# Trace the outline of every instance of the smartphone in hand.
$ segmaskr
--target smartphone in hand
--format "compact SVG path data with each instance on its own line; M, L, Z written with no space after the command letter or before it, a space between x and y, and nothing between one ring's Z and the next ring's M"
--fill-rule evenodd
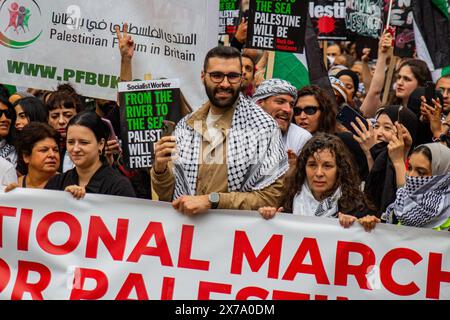
M434 98L436 101L436 95L435 84L431 81L427 81L425 87L425 93L426 103L430 106L434 107L434 105L432 101Z
M358 135L357 133L351 125L352 122L359 127L359 123L355 120L358 118L360 119L367 129L369 128L368 121L358 112L354 109L348 105L343 105L343 106L337 115L337 120L346 128L351 131L354 135Z

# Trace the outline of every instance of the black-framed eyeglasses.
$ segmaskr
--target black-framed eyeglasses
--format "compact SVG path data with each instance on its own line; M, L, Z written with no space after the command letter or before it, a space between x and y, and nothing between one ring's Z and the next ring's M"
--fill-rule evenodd
M220 72L207 72L205 73L209 74L211 81L212 81L217 84L222 82L226 76L227 78L229 83L232 84L236 84L240 82L242 78L242 74L240 73L236 73L232 72L227 74Z
M7 110L0 110L0 118L2 118L4 114L6 118L11 120L13 117L13 113L14 111L10 109L5 109Z
M316 106L307 106L303 108L301 108L297 106L296 106L293 108L294 116L299 116L303 112L307 115L314 115L320 108Z

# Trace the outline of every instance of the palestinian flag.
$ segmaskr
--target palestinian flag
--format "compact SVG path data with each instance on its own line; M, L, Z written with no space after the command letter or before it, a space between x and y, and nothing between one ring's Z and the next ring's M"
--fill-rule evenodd
M323 60L323 54L319 46L316 35L310 19L308 15L307 20L305 47L304 53L300 54L296 54L285 52L276 52L273 73L273 77L286 80L299 89L306 85L313 84L317 85L325 89L334 99L334 95Z
M435 81L442 75L450 73L450 29L449 6L448 0L414 0L413 10L414 14L414 33L415 37L417 54L419 58L427 62L429 68L432 72Z

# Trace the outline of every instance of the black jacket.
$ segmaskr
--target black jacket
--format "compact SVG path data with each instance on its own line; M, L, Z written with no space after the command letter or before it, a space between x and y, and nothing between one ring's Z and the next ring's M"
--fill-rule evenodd
M129 180L107 164L103 164L92 177L85 188L87 193L92 193L131 197L136 197L134 190ZM59 190L63 191L68 186L79 184L78 175L75 168L64 173L55 176L50 179L44 189Z

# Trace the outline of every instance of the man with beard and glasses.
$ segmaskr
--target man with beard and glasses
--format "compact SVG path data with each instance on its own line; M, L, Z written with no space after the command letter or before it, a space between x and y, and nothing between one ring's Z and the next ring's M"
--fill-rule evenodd
M151 173L152 183L160 200L171 201L174 208L180 212L189 215L201 214L213 208L255 210L262 206L279 203L283 190L284 175L288 169L288 162L281 135L276 122L263 110L240 93L242 78L242 64L240 52L232 47L221 46L211 49L206 56L201 77L209 100L195 112L188 115L177 124L174 136L163 137L156 143L154 163Z
M276 78L263 81L257 89L253 96L253 101L260 106L277 121L279 127L282 133L285 150L296 159L296 155L299 155L303 147L312 136L308 131L292 123L293 111L297 97L297 90L290 82Z

